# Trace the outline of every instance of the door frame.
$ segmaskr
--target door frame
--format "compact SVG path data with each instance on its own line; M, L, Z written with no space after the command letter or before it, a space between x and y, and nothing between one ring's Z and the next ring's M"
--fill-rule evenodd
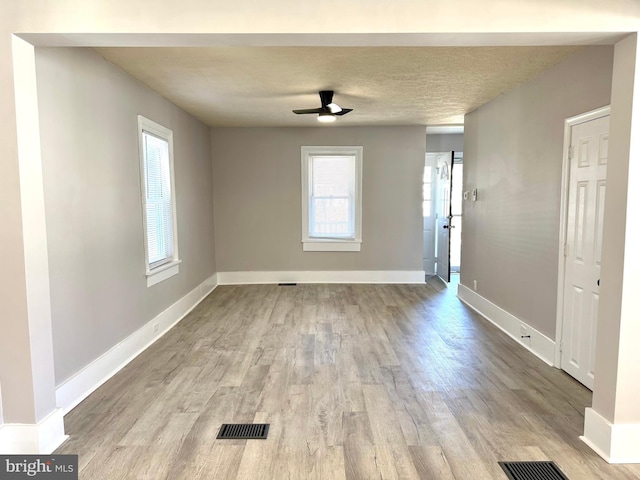
M610 115L610 105L602 107L564 120L564 135L561 188L560 205L560 220L558 252L557 300L556 317L556 330L554 364L555 367L561 369L561 347L563 327L564 299L564 290L566 273L565 264L565 246L567 242L567 234L570 170L570 163L569 152L571 145L571 131L573 126Z

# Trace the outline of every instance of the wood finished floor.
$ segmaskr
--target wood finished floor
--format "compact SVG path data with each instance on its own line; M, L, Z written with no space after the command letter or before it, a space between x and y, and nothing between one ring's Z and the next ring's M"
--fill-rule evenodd
M452 289L431 281L424 286L373 285L219 286L191 314L64 418L69 439L56 453L79 453L80 479L224 479L388 479L481 480L506 479L497 461L554 460L571 480L608 479L640 479L640 466L615 466L606 464L577 438L582 432L584 408L590 405L591 393L560 370L548 366L461 304ZM271 423L268 440L215 440L221 423Z

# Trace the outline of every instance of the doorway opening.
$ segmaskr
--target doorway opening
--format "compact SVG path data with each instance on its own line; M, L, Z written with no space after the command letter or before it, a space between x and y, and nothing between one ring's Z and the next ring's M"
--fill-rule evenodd
M461 266L461 233L462 223L461 219L462 195L462 154L464 147L464 124L452 124L450 125L435 125L426 127L426 152L423 185L423 253L424 269L427 277L433 277L447 284L452 280L451 275L459 273Z
M423 182L423 223L424 253L423 257L425 273L427 277L435 275L447 284L452 281L452 275L459 275L461 267L461 245L463 181L463 153L458 151L448 151L450 152L430 153L426 154Z

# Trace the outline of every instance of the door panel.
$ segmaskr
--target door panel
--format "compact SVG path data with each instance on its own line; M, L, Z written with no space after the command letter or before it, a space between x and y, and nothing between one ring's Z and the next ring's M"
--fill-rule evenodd
M599 287L606 178L609 120L608 116L573 126L571 133L572 154L570 164L569 196L567 226L567 245L565 263L565 275L561 367L589 388L593 388L596 333L598 319Z
M568 352L571 365L576 368L580 368L581 346L581 333L583 313L582 307L584 302L584 290L581 288L574 285L572 287L571 308L569 312L570 316L570 326L573 334L570 339L570 348Z
M436 243L435 232L435 212L433 199L434 195L434 187L435 171L437 159L437 154L433 154L427 153L425 157L425 166L423 176L423 202L422 206L423 210L423 268L426 275L431 275L435 274Z
M437 202L436 208L437 252L436 274L447 283L450 281L450 240L451 214L452 169L453 165L453 152L438 154L436 174Z

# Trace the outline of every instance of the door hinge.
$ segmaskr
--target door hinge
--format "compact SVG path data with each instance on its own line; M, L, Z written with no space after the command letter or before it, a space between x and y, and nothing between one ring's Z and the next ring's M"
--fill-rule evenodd
M559 345L559 350L561 354L563 351L563 342L561 341Z
M574 151L574 148L571 144L568 149L568 159L571 160L572 160Z
M564 257L567 257L568 255L568 245L566 242L564 245Z

